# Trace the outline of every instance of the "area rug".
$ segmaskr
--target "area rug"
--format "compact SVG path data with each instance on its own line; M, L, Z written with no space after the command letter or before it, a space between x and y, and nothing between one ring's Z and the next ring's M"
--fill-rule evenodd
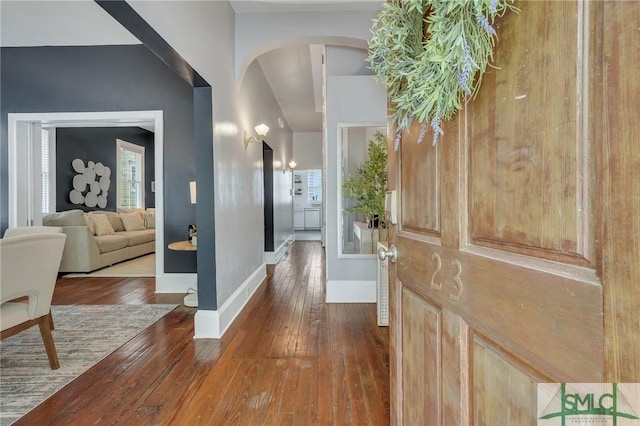
M155 277L155 253L143 256L124 262L119 263L112 266L103 268L89 273L75 273L63 275L67 278L108 277Z
M4 340L0 344L0 425L10 425L22 416L84 372L171 311L178 305L64 305L51 307L55 326L53 336L57 350L60 366L58 370L51 371L38 327L34 327Z

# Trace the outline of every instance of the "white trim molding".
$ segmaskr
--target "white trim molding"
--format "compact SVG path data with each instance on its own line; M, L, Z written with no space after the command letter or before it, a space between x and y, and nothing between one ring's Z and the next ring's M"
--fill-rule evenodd
M156 278L156 293L186 293L190 290L197 290L197 273L157 273Z
M279 261L286 252L288 248L295 240L294 234L291 234L286 240L280 247L274 251L265 251L264 253L263 260L265 264L273 265L278 263Z
M326 282L326 303L376 303L376 281L344 281L332 280Z
M154 126L155 195L156 223L157 221L155 246L156 260L156 276L160 279L164 268L164 186L163 182L164 170L164 155L163 110L149 110L147 111L110 111L76 112L18 113L8 113L8 163L9 167L8 180L8 203L9 227L26 226L28 222L28 205L25 197L18 196L25 193L25 184L20 174L22 170L28 170L27 162L28 142L23 134L25 125L32 123L39 123L54 127L101 127Z
M195 315L194 320L194 339L205 338L221 338L248 302L258 288L266 280L266 265L262 263L225 302L217 311L207 310L198 310Z

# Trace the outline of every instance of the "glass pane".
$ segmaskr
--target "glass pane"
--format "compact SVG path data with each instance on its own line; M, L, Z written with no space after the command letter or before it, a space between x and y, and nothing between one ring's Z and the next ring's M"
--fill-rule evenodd
M118 193L118 208L144 208L143 178L144 174L144 148L130 144L120 144L118 151L119 160ZM141 152L136 148L141 148ZM132 149L128 149L130 145Z

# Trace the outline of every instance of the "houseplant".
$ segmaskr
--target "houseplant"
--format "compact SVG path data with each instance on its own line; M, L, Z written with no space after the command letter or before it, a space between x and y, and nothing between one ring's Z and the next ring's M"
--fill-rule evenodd
M511 0L391 0L382 3L383 9L373 21L372 36L369 43L369 60L371 68L386 86L393 109L392 121L395 135L395 149L398 149L402 131L408 131L414 119L423 125L417 142L421 142L429 124L433 130L433 144L437 142L439 135L443 134L441 127L442 120L448 120L463 107L464 103L477 93L485 70L491 60L497 32L493 25L497 17L502 16L509 10L518 11Z
M385 195L387 183L387 164L386 135L376 130L368 144L368 158L354 174L346 178L342 185L343 199L351 198L357 202L354 206L344 209L343 214L356 213L363 217L368 224L370 228L378 227L383 229L387 227L384 219L385 201Z

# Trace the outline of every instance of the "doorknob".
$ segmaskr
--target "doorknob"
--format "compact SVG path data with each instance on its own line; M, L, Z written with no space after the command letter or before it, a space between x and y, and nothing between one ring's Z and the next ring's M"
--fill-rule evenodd
M396 263L398 258L397 255L397 250L395 246L396 245L391 244L391 245L387 251L384 247L380 247L377 252L379 260L383 261L388 258L391 263Z

